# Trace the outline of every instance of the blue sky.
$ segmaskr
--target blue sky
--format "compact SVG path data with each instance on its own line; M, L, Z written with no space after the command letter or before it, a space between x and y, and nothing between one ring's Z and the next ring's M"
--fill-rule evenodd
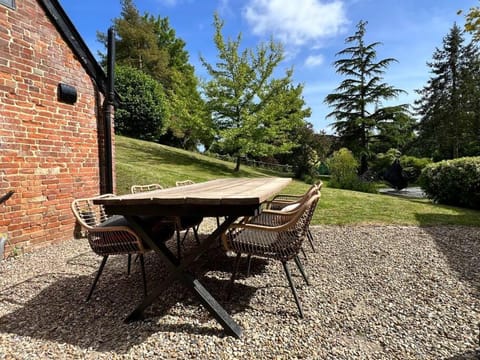
M332 134L331 124L334 119L325 117L332 109L324 104L324 98L336 88L342 79L334 70L333 63L337 58L335 54L346 47L344 40L355 32L357 23L361 20L368 21L365 43L382 42L377 49L378 59L393 57L399 61L389 67L384 77L385 82L408 92L393 103L413 103L417 96L414 90L423 87L430 76L426 62L431 60L435 47L442 47L442 40L456 21L463 28L464 16L456 14L458 10L465 10L480 3L476 0L275 0L133 0L142 15L145 11L155 16L168 17L172 28L176 31L177 36L186 42L186 48L190 55L190 61L199 77L205 79L207 75L199 60L200 54L212 64L216 61L216 49L213 43L213 14L216 10L225 22L224 36L234 38L242 32L242 46L252 48L272 37L284 44L286 59L278 68L279 75L292 66L294 70L294 82L304 84L304 97L307 104L312 110L312 116L308 119L317 131L324 130ZM96 54L99 49L104 50L96 40L96 30L106 32L112 24L112 19L120 16L120 0L60 0L61 4L92 52Z

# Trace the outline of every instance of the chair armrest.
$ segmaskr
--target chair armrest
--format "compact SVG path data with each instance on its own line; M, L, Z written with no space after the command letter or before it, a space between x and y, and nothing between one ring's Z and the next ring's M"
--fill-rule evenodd
M114 225L116 226L106 226L104 227L100 226L96 226L89 229L87 230L92 233L111 232L128 232L138 237L138 236L130 227L126 226L118 226Z
M276 232L284 231L292 226L292 225L291 221L287 222L287 223L280 226L271 226L256 224L249 223L241 224L232 224L229 229L231 230L235 229L246 230L246 229L255 230L265 231Z
M299 204L299 206L294 209L290 211L269 210L269 209L264 210L261 214L268 214L272 216L277 216L283 218L282 224L278 225L271 226L263 224L255 224L250 221L254 221L254 217L249 218L246 222L236 223L230 225L229 229L252 229L270 231L283 231L295 225L297 221L304 213L308 209L319 199L319 195L315 194L309 198L309 200Z
M281 225L273 225L257 224L250 221L254 221L254 218L249 218L246 222L236 223L230 225L229 229L246 229L266 231L279 232L287 230L292 227L296 225L297 221L304 212L306 208L307 204L303 204L294 210L287 212L272 210L264 210L261 214L268 214L272 216L277 216L282 218Z
M304 195L282 194L277 194L279 195L274 196L271 201L274 202L285 202L296 201L302 198Z
M270 200L265 202L265 208L280 208L293 202L295 202L300 201L303 197L303 195L293 195L281 194L276 196Z

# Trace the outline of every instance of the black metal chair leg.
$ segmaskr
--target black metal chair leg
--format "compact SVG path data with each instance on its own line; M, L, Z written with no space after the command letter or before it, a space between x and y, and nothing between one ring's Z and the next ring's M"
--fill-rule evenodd
M180 230L178 229L176 230L177 236L177 255L178 259L181 259L181 245Z
M290 272L288 268L287 264L284 260L282 263L285 272L291 289L296 302L299 313L301 318L303 318L304 317L302 307L296 290L291 277Z
M310 285L310 283L307 276L302 264L298 255L294 257L294 260L297 266L297 267L301 273L307 285Z
M303 255L306 261L307 259L308 261L308 258L302 246L301 250Z
M143 282L144 292L145 298L147 295L147 283L146 278L145 265L143 253L138 256L140 257L141 269Z
M237 253L236 259L235 260L234 267L230 281L229 288L227 296L227 300L230 300L231 298L233 287L233 286L238 269L241 256L241 253Z
M128 254L128 261L127 270L127 274L130 275L131 267L131 254Z
M198 233L198 227L194 226L196 227L193 227L194 236L198 245L200 245L201 242L200 241Z
M108 255L105 255L103 258L98 271L97 273L86 300L88 302L90 299L95 287L102 272L108 258Z
M313 241L314 241L313 236L309 228L307 231L307 238L309 241L310 245L312 248L313 252L316 252L316 250L314 246Z
M247 257L247 277L251 276L250 275L250 271L251 267L252 257L250 253Z

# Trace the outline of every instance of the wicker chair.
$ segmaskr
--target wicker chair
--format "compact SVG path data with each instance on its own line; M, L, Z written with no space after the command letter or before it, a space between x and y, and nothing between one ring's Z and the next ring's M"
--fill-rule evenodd
M164 187L159 184L153 183L155 184L139 185L133 185L131 188L131 193L136 193L150 191L162 189Z
M147 292L144 260L143 255L147 250L138 236L127 224L126 220L121 216L116 216L108 217L105 212L103 206L93 204L94 198L85 198L83 199L77 199L72 202L71 207L77 221L86 232L89 244L92 250L103 258L87 298L89 300L99 279L107 260L110 255L128 254L128 274L130 273L131 255L138 254L140 259L145 296ZM112 194L101 195L100 198L105 197L112 196Z
M312 185L306 193L302 195L289 195L279 194L265 204L264 211L258 215L247 220L248 222L261 225L280 225L282 222L282 217L277 215L277 211L281 211L282 213L289 212L296 209L296 208L310 199L310 197L316 194L321 195L318 186ZM310 231L309 226L318 202L317 200L308 210L306 237L309 241L314 252L315 250L313 243L313 237ZM251 263L251 255L248 255L247 260L247 277L250 273ZM303 251L303 245L301 250L306 260L307 258L306 253ZM269 210L274 210L273 213Z
M319 182L311 186L306 193L301 195L281 194L276 195L273 199L266 203L266 208L273 210L280 210L288 206L291 208L302 202L314 193L320 193L323 184L320 180ZM306 235L310 245L313 251L316 252L314 245L313 235L308 227ZM315 207L311 212L309 222L310 223L311 219L315 210Z
M191 180L186 179L188 180L176 181L176 185L177 187L181 186L185 186L194 184L196 183Z
M263 215L262 224L255 224L256 218L250 218L247 222L243 222L231 225L230 229L222 235L222 239L224 246L227 251L232 251L237 254L230 282L230 291L232 290L240 259L242 254L270 259L279 260L282 264L300 315L303 319L303 310L290 274L287 264L288 260L294 260L307 284L309 284L308 279L301 264L298 254L301 249L308 227L310 209L315 207L319 199L319 195L314 193L310 198L303 202L295 209L290 211L265 210L261 213L269 213L268 217Z

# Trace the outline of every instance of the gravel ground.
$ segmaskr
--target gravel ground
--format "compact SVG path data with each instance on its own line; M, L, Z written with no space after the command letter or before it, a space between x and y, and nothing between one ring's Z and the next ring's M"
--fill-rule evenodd
M240 275L231 300L227 301L226 290L233 260L219 249L212 249L193 270L210 291L245 330L241 339L225 336L223 330L189 292L176 283L146 311L147 320L125 325L123 320L143 296L139 265L135 263L131 276L126 276L126 258L117 256L108 261L91 301L86 304L85 299L100 261L89 249L86 239L73 240L28 254L0 262L0 359L176 359L457 359L476 359L479 345L480 299L480 228L452 227L361 226L353 227L321 226L312 228L316 243L316 253L305 244L307 258L304 263L312 285L306 286L294 265L290 266L304 308L305 318L300 319L280 263L256 259L252 265L250 278ZM163 266L154 254L147 254L146 265L150 287L165 276Z

